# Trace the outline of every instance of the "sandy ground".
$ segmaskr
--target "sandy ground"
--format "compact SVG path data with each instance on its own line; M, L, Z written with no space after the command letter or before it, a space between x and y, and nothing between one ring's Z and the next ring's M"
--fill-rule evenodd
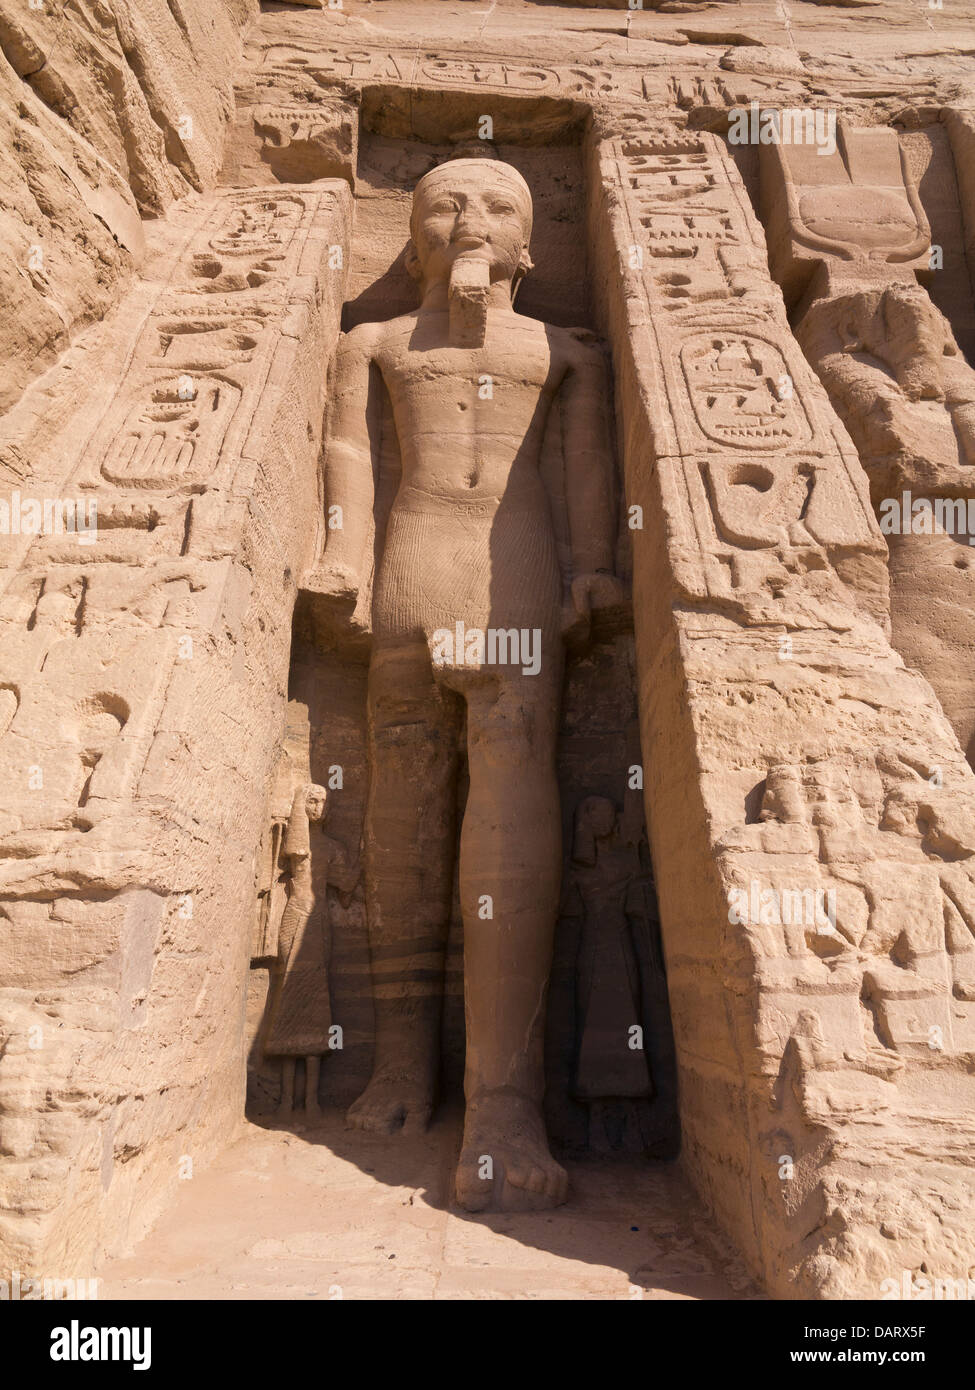
M426 1135L385 1139L347 1131L338 1112L306 1132L248 1124L212 1167L189 1180L157 1227L126 1256L106 1263L99 1272L102 1299L726 1299L751 1299L760 1296L729 1246L721 1239L674 1164L588 1161L568 1164L572 1186L571 1203L553 1212L472 1216L452 1206L450 1181L460 1135L460 1115L443 1116Z

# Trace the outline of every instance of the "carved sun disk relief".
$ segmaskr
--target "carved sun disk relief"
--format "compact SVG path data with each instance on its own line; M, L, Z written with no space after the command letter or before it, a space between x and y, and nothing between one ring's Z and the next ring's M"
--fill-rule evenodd
M74 743L97 749L120 733L130 717L130 706L124 698L112 692L102 692L85 697L76 703L73 709L61 722L62 735Z

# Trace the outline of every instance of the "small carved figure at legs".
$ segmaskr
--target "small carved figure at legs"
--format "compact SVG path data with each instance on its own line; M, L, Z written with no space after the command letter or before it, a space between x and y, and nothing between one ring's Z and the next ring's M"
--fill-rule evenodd
M294 1109L296 1058L286 1056L281 1059L281 1094L277 1112L283 1117L290 1117Z
M319 1119L321 1115L318 1097L318 1091L320 1075L321 1057L317 1055L311 1055L305 1057L305 1112L306 1120L310 1121Z
M320 1075L321 1057L317 1055L304 1057L305 1069L305 1077L304 1114L307 1121L317 1120L322 1116L318 1098L318 1090ZM298 1058L286 1056L282 1058L282 1073L281 1096L277 1112L283 1117L290 1117L295 1111L296 1073Z
M287 903L280 923L278 964L273 984L265 1053L282 1058L282 1081L279 1114L285 1116L294 1113L297 1060L305 1058L305 1112L307 1120L319 1116L318 1085L321 1052L309 1049L309 1040L324 1045L330 1020L325 933L321 924L309 931L309 922L315 903L312 884L310 825L320 823L325 813L326 789L312 784L297 789L282 850L289 874Z

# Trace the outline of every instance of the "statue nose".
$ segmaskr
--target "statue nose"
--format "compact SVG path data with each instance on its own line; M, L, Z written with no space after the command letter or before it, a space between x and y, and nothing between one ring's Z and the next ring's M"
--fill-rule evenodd
M464 216L458 221L455 234L459 237L475 237L486 241L490 238L487 227L476 220Z

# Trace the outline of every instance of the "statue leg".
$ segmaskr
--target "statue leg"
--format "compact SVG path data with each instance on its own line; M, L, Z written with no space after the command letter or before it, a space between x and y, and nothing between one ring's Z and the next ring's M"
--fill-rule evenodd
M365 827L365 877L376 1032L373 1071L369 1085L347 1114L351 1127L391 1134L397 1127L424 1128L432 1111L439 1068L444 959L450 915L454 851L457 748L463 713L461 697L435 683L425 642L376 649L370 666L369 701L370 788Z
M542 1111L545 1007L561 881L561 819L555 760L562 662L552 655L537 676L505 673L470 691L468 699L468 744L470 788L461 839L460 880L465 936L465 993L467 1037L465 1133L455 1184L458 1202L471 1211L489 1207L522 1210L550 1207L567 1200L568 1178L549 1152Z
M281 1094L278 1109L279 1113L283 1115L289 1115L293 1112L294 1104L296 1058L288 1055L281 1058L282 1076Z
M306 1057L305 1062L306 1071L305 1078L305 1114L307 1120L314 1120L320 1118L321 1114L318 1098L321 1058L316 1055Z

